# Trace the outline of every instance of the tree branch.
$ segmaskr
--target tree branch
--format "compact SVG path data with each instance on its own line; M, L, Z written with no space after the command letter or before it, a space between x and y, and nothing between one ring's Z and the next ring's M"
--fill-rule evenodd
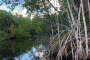
M60 11L57 10L52 4L49 0L47 0L50 4L55 10L56 11L59 13L61 13L68 21L68 18L64 15L66 14L64 14Z

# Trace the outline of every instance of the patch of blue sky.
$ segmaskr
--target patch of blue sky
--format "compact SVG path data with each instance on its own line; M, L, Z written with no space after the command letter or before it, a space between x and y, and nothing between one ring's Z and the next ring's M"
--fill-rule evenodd
M12 9L17 10L22 10L23 9L22 5L24 1L22 0L21 0L17 2L15 2L15 0L10 0L10 2L10 4L7 4L6 3L1 0L0 1L0 6L4 7L3 8L2 10L7 10L5 11L10 12ZM6 0L7 3L9 2L9 0ZM17 3L17 7L15 4ZM19 3L20 3L20 4L19 5ZM0 10L1 10L1 9L0 8Z

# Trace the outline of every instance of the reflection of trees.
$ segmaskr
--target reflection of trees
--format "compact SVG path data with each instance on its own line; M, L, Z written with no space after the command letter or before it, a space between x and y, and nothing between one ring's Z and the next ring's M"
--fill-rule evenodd
M9 48L9 44L11 44L7 41L2 41L4 42L0 42L0 59L5 58L7 55L7 58L10 53L9 51L11 51L7 48Z
M28 40L30 39L24 39L26 40L22 39L18 39L16 40L6 40L2 42L0 42L0 60L3 60L1 59L6 58L8 60L16 60L14 59L15 57L18 58L20 60L21 57L20 57L22 54L27 52L30 51L30 57L33 56L33 60L34 59L38 60L40 58L36 56L35 53L36 52L39 50L39 45L43 43L39 41L33 41L35 42ZM35 48L32 47L33 45L34 47Z
M39 45L37 49L37 50L41 52L42 51L46 49L46 47L42 45Z
M0 41L0 59L6 58L12 60L13 59L15 58L13 57L18 57L19 56L29 48L28 45L30 45L30 41L26 40L18 41L19 40L14 41L16 40L8 40L1 43ZM9 58L7 58L7 57L8 57Z

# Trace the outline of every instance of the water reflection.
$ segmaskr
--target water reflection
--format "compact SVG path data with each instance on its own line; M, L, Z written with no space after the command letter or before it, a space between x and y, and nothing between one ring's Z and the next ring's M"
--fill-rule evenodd
M15 57L15 60L43 60L39 58L35 53L39 51L41 51L45 49L45 46L43 45L39 45L37 48L33 47L32 47L31 51L29 51L26 53L24 53L18 57Z
M44 46L43 42L45 43L45 41L42 42L42 41L34 41L34 42L29 40L29 39L24 40L22 39L17 40L19 39L15 40L7 40L3 42L0 42L0 60L42 60L36 55L34 54L38 51L41 51L45 49L45 45Z

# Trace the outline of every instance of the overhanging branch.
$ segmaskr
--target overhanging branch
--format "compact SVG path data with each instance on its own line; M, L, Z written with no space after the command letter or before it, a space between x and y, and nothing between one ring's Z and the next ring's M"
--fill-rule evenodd
M61 13L68 21L68 18L64 15L66 14L64 14L60 11L57 10L49 0L47 0L50 4L55 10L56 11L59 13Z

